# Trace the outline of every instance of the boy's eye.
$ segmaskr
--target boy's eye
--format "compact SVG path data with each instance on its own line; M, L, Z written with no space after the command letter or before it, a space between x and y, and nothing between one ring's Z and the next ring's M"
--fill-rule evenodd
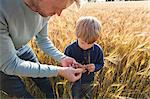
M88 45L92 45L94 43L87 43Z
M81 44L84 44L84 42L81 42Z
M95 40L94 42L89 43L87 43L91 45L95 43Z

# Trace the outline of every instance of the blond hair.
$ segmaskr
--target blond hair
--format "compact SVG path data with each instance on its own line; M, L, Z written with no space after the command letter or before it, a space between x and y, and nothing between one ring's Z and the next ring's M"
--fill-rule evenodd
M80 38L87 43L90 44L94 43L99 37L99 34L101 30L101 24L99 20L95 17L89 16L83 16L79 18L77 22L76 29L76 34L77 38Z

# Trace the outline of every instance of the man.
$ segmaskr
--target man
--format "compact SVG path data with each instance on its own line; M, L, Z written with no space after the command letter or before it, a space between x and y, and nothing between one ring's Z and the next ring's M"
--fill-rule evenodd
M25 88L24 84L21 80L19 76L32 77L31 79L38 85L41 90L45 93L47 98L52 98L54 97L50 83L47 77L53 77L59 75L73 82L79 79L83 70L79 68L75 69L71 67L66 67L72 65L72 64L79 65L74 59L66 56L57 49L54 46L50 40L49 41L47 30L47 22L49 18L48 16L52 16L56 14L60 15L63 10L64 9L71 5L74 1L75 0L0 0L0 65L1 85L0 89L4 91L9 95L13 97L24 98L34 98L30 94ZM40 64L37 59L32 50L27 44L32 38L34 35L38 44L41 49L46 53L51 56L55 59L60 62L63 67L50 66L45 64Z

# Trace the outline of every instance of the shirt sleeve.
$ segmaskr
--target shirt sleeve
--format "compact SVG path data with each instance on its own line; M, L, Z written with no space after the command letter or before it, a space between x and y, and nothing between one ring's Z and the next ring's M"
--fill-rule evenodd
M100 48L98 52L98 57L95 64L94 63L95 67L95 72L99 71L103 66L104 64L104 57L103 50Z
M47 25L46 23L45 27L41 30L41 32L36 35L36 40L39 47L47 54L51 56L56 60L60 62L63 57L64 59L65 55L57 49L51 41L48 36Z
M70 57L71 57L71 51L69 47L66 47L64 54Z
M9 32L8 27L9 29L7 22L5 18L0 11L0 71L1 71L9 75L15 75L31 77L50 77L57 76L58 74L58 68L56 66L52 66L36 63L31 62L29 61L25 61L21 59L17 56L17 52L14 45Z

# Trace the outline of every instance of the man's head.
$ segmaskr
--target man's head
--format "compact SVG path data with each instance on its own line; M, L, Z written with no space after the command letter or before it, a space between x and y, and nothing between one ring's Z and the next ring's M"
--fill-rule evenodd
M101 30L101 24L99 20L98 22L98 19L94 17L90 16L83 16L85 17L80 17L77 22L76 31L76 35L78 39L79 45L82 49L87 49L91 47L92 47L92 46L97 39L99 38L99 34Z
M81 4L78 2L81 0L24 0L25 2L32 10L37 12L41 15L45 17L55 15L55 14L60 15L62 11L68 7L75 2L76 2L77 5Z

